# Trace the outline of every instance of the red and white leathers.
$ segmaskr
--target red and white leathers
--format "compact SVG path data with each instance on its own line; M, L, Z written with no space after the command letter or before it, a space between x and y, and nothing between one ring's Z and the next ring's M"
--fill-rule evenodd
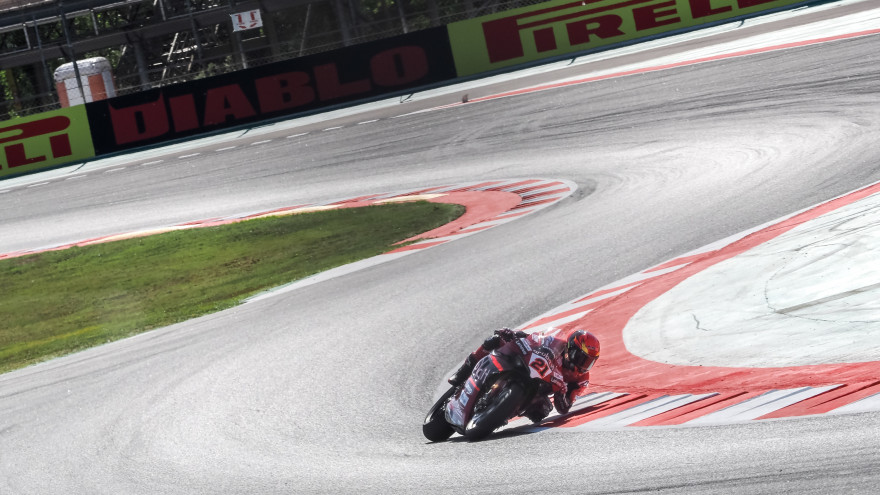
M502 345L504 341L509 341L518 338L525 338L534 348L543 347L548 349L552 355L555 366L562 376L562 380L553 380L552 386L554 399L552 405L546 396L538 397L527 415L533 421L537 422L547 416L554 405L559 414L567 414L575 398L583 394L589 383L590 371L581 372L568 362L566 351L569 336L577 331L577 327L567 330L551 328L543 332L528 334L507 329L498 330L477 349L469 355L461 369L450 379L450 383L456 384L456 380L463 382L478 361Z
M589 384L590 371L581 372L571 365L565 357L568 343L568 337L579 329L573 328L567 331L552 328L542 332L530 334L527 338L532 345L547 347L552 351L557 369L561 371L563 384L553 383L554 405L559 414L567 414L576 397L584 394Z

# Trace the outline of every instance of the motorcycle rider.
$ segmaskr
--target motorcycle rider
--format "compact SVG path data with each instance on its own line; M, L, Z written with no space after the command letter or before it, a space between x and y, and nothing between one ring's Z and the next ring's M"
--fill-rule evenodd
M562 383L553 382L552 386L553 398L552 404L546 394L539 394L523 413L534 423L539 423L549 414L554 406L560 414L567 414L576 397L582 394L589 383L589 373L599 356L600 347L598 339L590 332L582 329L572 328L565 330L552 328L540 333L528 334L521 331L514 331L508 328L502 328L484 341L481 346L467 357L462 365L448 380L452 386L460 386L467 380L478 361L505 343L518 339L527 339L532 347L547 347L554 358L556 367L562 373Z

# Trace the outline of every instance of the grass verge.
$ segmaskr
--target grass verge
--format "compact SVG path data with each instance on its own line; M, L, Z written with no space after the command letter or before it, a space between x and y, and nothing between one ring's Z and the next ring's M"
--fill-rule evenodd
M334 210L252 220L218 227L202 228L0 260L0 285L5 293L0 301L0 373L51 358L234 306L252 294L338 266L390 251L398 242L450 222L465 212L461 205L419 202Z

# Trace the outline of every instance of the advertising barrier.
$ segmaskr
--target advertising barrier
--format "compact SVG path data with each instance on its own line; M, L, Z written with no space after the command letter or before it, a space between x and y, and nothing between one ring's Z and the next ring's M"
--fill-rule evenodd
M11 175L17 175L52 166L89 158L95 156L89 124L85 107L79 106L39 114L0 123L0 178Z
M806 3L802 0L556 0L451 24L448 28L458 76L462 77L534 61L660 35L742 16L746 16L777 8Z
M96 152L104 154L282 116L363 99L456 78L446 27L441 27L273 64L120 97L87 105L89 119L93 124L93 136Z
M0 123L0 179L80 160L286 116L312 112L522 64L657 37L733 19L819 1L815 0L557 0L341 49L50 112Z

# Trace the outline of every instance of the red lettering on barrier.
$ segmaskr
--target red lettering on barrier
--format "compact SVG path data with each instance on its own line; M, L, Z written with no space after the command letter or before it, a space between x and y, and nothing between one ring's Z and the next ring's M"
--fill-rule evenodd
M47 157L44 155L32 157L28 157L23 143L19 143L10 145L5 148L5 152L7 163L9 168L13 168L39 162L46 161Z
M558 44L553 26L564 23L571 46L590 43L592 34L601 40L626 35L622 28L624 22L622 15L614 12L631 7L636 32L681 22L675 1L641 0L628 0L599 7L583 8L600 0L584 0L483 22L481 26L490 64L525 57L525 50L521 35L529 31L534 38L536 52L541 53L558 49ZM732 7L713 9L710 4L711 0L689 0L696 18L732 10ZM737 0L752 5L775 0ZM552 18L545 15L558 11L569 11ZM641 8L635 6L649 3Z
M255 81L259 102L260 112L267 113L298 107L312 102L316 98L314 89L310 86L311 78L306 72L290 72L273 76L260 78Z
M0 144L7 143L13 143L3 147L8 168L13 168L40 162L48 160L46 155L28 156L24 140L62 132L69 128L71 121L67 116L55 116L39 120L0 128L0 136L10 133L13 135L0 138ZM57 134L48 138L53 158L58 158L73 155L69 138L66 134Z
M319 96L322 101L331 100L363 93L369 92L372 88L370 80L366 78L350 82L344 83L340 81L336 63L331 63L314 67L314 73Z
M170 97L168 101L172 112L172 118L174 130L178 132L196 129L200 127L198 114L196 108L193 94L181 95L183 96Z
M711 4L713 0L689 0L691 12L694 19L710 16L727 12L732 11L733 8L729 5L713 9Z
M536 48L539 53L555 50L557 45L553 28L549 27L550 28L543 28L535 31L534 36Z
M570 41L572 45L589 43L591 35L595 35L599 38L606 39L626 34L620 29L624 20L616 15L606 15L599 17L573 22L566 25ZM591 25L596 27L590 28Z
M590 5L603 0L582 0L483 22L481 26L490 64L526 57L522 38L523 32L530 33L534 38L537 54L558 49L558 41L552 26L564 23L571 46L589 43L593 35L602 40L627 35L622 31L623 18L615 12L630 7L635 26L635 33L663 26L679 23L683 20L678 16L677 2L668 0L625 0L599 7ZM713 5L713 2L734 1L730 0L689 0L691 12L694 19L726 13L734 10L732 5ZM777 0L736 0L738 6L743 9L769 3ZM553 17L547 15L555 12L561 13ZM650 4L640 7L635 7L642 4Z
M411 84L430 74L431 66L426 50L418 45L391 48L377 53L356 67L355 73L370 76L350 81L341 81L337 63L330 63L312 67L313 76L305 71L294 71L257 78L251 88L258 101L252 102L247 96L244 85L232 84L205 90L203 98L198 92L167 96L159 95L157 101L116 109L110 101L108 105L117 146L159 138L172 132L194 132L201 128L248 120L263 114L268 114L313 104L317 100L326 101L361 95L373 91L374 87L393 87Z
M521 41L519 38L519 29L517 17L511 17L485 22L482 26L486 45L488 52L490 62L494 63L522 57L524 56L524 49Z
M8 133L15 132L16 134L6 137L0 138L0 144L8 142L18 141L66 130L70 124L70 118L63 116L55 116L44 119L6 127L0 129L0 135Z
M59 134L49 138L51 150L54 158L73 155L70 138L67 134Z
M633 16L635 23L636 29L640 31L676 23L681 22L681 18L677 17L669 17L677 15L676 4L675 0L633 9ZM663 10L658 9L672 7L671 9ZM668 17L661 21L661 17Z
M524 56L524 49L519 33L524 30L545 25L550 25L573 17L584 16L615 8L618 6L605 7L578 12L554 18L539 20L531 23L519 24L519 20L564 10L586 6L604 0L582 0L485 22L482 25L483 32L489 58L491 63L506 61ZM545 38L540 41L536 39L536 43L547 49L538 52L551 50ZM541 38L547 35L543 33L534 35ZM638 0L638 2L651 1L649 0Z
M205 103L205 108L204 125L207 126L226 123L229 118L238 119L243 119L255 116L256 112L251 104L238 84L229 85L210 89L206 92Z
M424 49L418 46L407 46L390 49L379 53L372 57L370 64L370 68L373 81L379 86L398 86L419 80L429 73L429 63Z
M108 105L110 112L111 123L113 128L116 141L119 145L137 142L158 137L167 133L170 129L164 98L161 93L156 101L119 109L113 107L112 103Z

